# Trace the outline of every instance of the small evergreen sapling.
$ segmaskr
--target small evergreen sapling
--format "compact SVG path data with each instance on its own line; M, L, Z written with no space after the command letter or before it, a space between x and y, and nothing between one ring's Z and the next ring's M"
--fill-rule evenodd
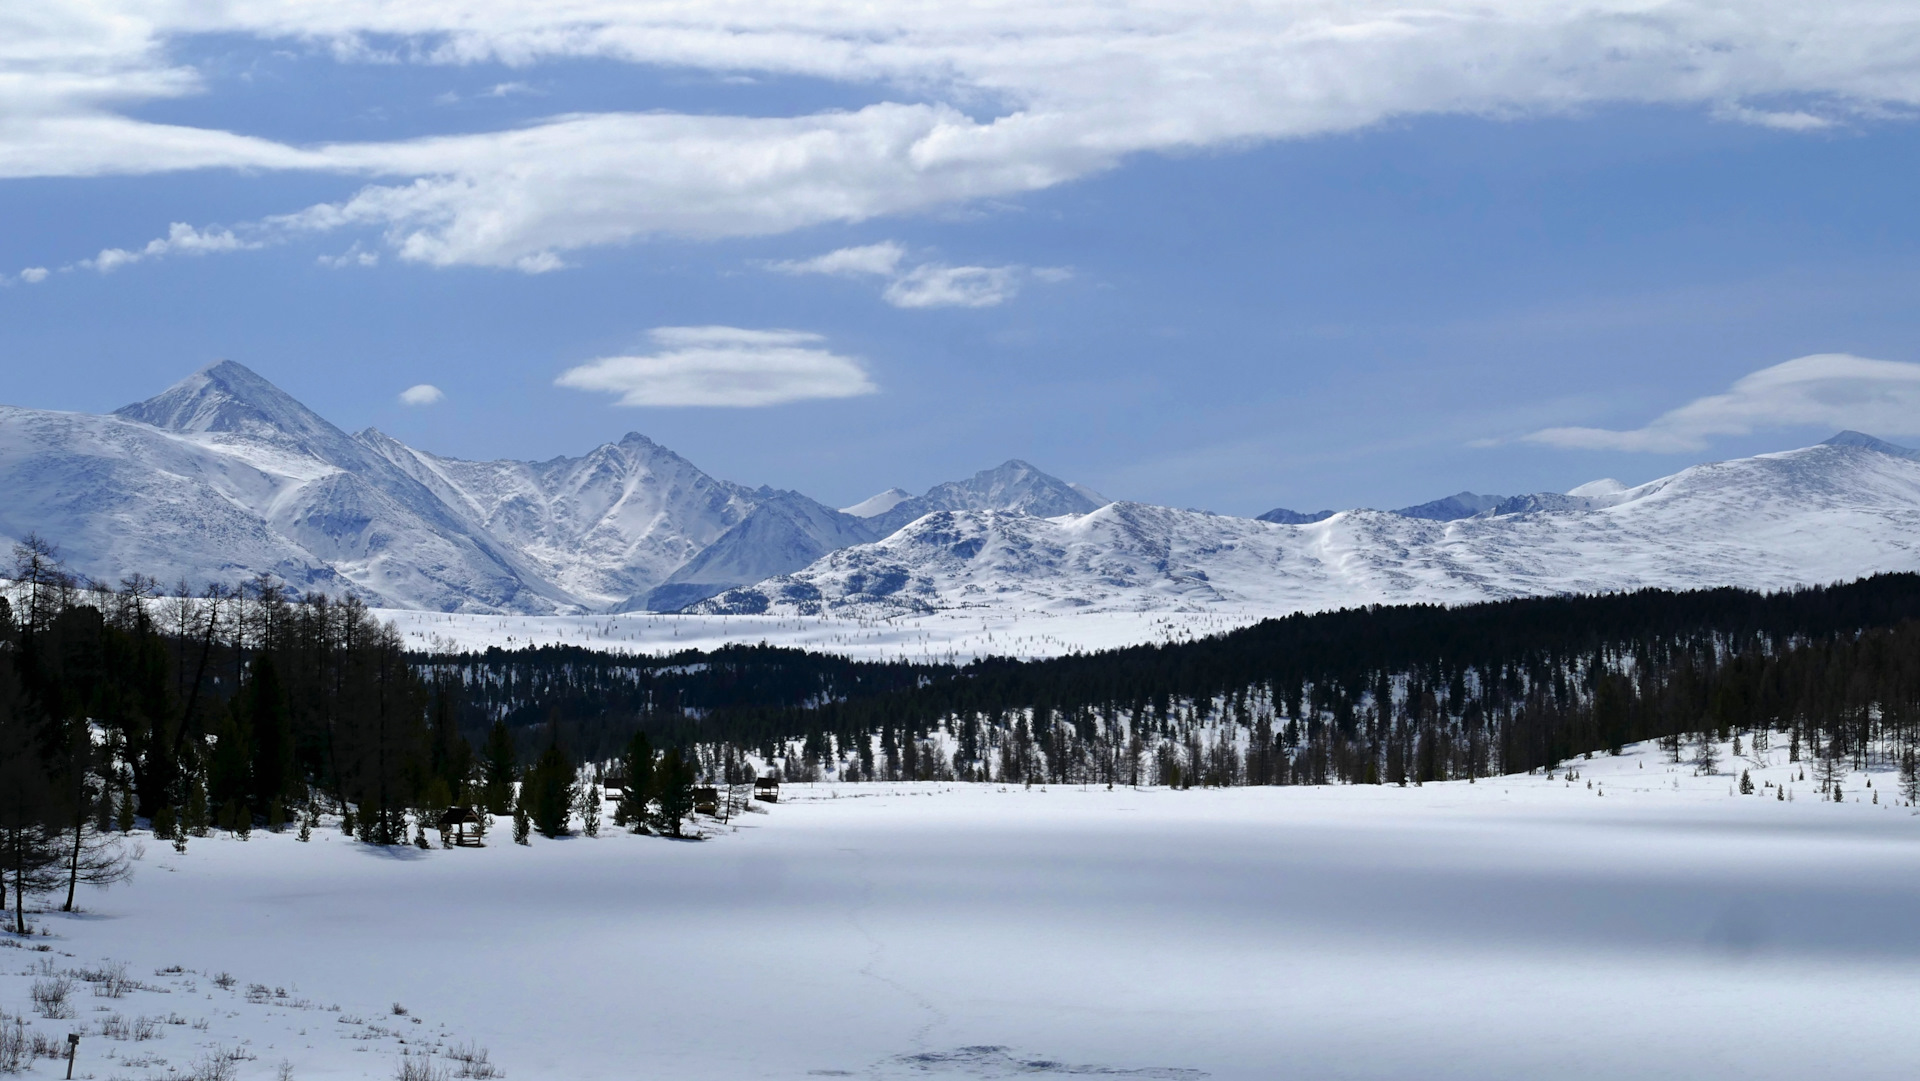
M589 837L597 837L600 829L602 794L598 784L589 784L582 793L578 809L578 813L582 821L582 832Z
M1739 787L1740 794L1745 795L1750 795L1754 793L1755 787L1752 781L1748 770L1743 769L1741 776Z

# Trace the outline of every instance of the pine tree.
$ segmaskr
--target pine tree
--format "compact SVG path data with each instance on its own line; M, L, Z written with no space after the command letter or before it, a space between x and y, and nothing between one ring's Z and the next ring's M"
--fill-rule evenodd
M1703 731L1699 737L1695 761L1697 774L1710 775L1715 773L1719 761L1716 741L1711 731Z
M523 779L519 804L526 808L534 828L544 836L552 838L568 834L571 814L578 800L573 766L556 742L551 742Z
M616 808L615 822L637 832L644 828L648 813L648 806L654 797L656 761L653 749L645 733L639 731L630 740L623 759L623 766L626 778L622 797Z
M513 806L512 814L513 822L513 839L516 844L528 845L531 825L531 820L527 813L524 803L516 800Z
M208 828L207 794L197 775L190 783L180 831L181 835L205 836Z
M578 813L582 821L582 832L589 837L597 837L599 833L601 814L602 795L598 784L589 784L582 793L578 809Z
M25 934L24 903L27 896L56 888L60 881L60 840L50 826L57 814L56 797L26 725L0 712L0 888L11 885L15 934Z
M498 815L505 815L511 812L514 799L514 783L518 773L518 764L512 736L504 721L495 721L489 731L482 757L482 801L487 812Z
M659 764L656 779L656 806L651 820L656 831L681 836L682 821L692 815L694 806L693 789L696 777L693 765L685 761L679 748L670 748Z
M1755 789L1748 770L1743 769L1742 772L1739 787L1740 793L1744 795L1750 795L1754 793Z

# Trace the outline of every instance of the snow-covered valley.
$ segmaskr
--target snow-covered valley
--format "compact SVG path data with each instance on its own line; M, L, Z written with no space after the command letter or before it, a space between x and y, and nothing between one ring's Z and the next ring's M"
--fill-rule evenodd
M691 844L620 834L453 850L375 850L323 827L307 845L288 834L194 839L183 855L149 839L131 885L82 897L83 915L36 915L45 934L0 952L0 1006L64 1051L66 1032L82 1031L76 1078L179 1077L227 1050L237 1077L391 1078L404 1053L481 1047L507 1079L908 1077L1519 1078L1906 1077L1919 980L1920 822L1898 801L1891 771L1845 778L1846 803L1823 802L1779 737L1761 758L1724 756L1720 773L1702 777L1648 745L1568 763L1573 771L1425 785L1192 790L889 784L788 786L784 802ZM70 975L72 1019L46 1019L32 1009L33 984L119 962L138 986L113 999ZM41 1059L26 1076L61 1076L65 1063ZM140 1017L159 1019L150 1040L133 1038ZM1743 769L1757 794L1734 794Z

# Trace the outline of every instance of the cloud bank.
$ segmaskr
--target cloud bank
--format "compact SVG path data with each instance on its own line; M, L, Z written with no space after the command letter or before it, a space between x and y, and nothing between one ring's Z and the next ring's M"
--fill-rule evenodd
M819 347L824 340L819 334L788 330L758 330L719 326L656 328L648 333L657 349L654 353L601 358L565 371L555 385L618 395L617 404L628 406L689 406L760 407L811 399L845 398L875 393L878 389L858 362Z
M665 0L479 0L452 6L432 0L258 0L245 4L158 4L133 0L49 0L0 17L0 177L109 175L215 168L333 172L362 182L356 194L256 223L258 241L343 229L369 230L404 261L551 271L571 252L665 235L699 238L767 235L1040 190L1114 167L1130 155L1212 148L1349 131L1397 118L1439 114L1507 116L1564 114L1607 103L1691 106L1728 121L1800 131L1908 115L1920 104L1920 9L1904 0L1753 0L1649 4L1641 0L1442 0L1411 6L1385 0L1302 0L1256 5L1155 0L1063 0L1058 4L860 5L837 0L723 0L692 6ZM136 119L138 105L205 91L200 72L169 59L175 44L200 35L236 35L295 49L327 48L340 63L465 64L496 61L523 68L579 57L713 72L813 77L870 88L879 100L863 108L781 117L608 112L554 116L525 127L428 138L299 146L256 135Z
M1667 453L1700 450L1715 436L1748 434L1757 430L1818 425L1836 429L1850 428L1891 437L1920 435L1920 364L1869 359L1845 354L1820 354L1797 358L1753 373L1735 382L1726 392L1698 399L1662 415L1640 429L1620 430L1580 427L1549 428L1524 436L1525 441L1568 448Z

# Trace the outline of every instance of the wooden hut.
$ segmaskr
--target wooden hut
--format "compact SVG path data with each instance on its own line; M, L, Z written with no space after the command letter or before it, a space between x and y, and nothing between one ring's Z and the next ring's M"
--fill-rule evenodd
M706 786L697 786L693 789L694 809L696 813L711 815L717 815L719 810L719 798L716 786Z
M777 803L779 798L779 782L777 778L771 777L763 777L755 779L754 786L754 799L765 802Z
M448 807L439 817L438 826L443 846L476 847L485 846L480 836L482 823L478 815L469 807Z

